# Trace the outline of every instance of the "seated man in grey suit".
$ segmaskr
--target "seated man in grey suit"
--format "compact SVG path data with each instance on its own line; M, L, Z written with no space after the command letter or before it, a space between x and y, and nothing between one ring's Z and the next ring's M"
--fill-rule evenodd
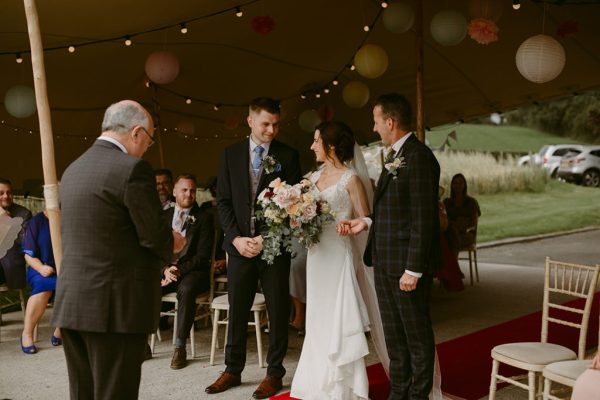
M212 247L214 235L214 227L212 215L200 209L196 201L197 180L193 174L183 174L176 177L173 193L175 200L175 206L164 211L165 216L174 231L179 232L187 239L187 244L181 252L175 255L176 259L170 265L165 267L161 284L163 288L163 294L176 291L178 303L175 350L171 363L171 369L180 369L187 366L186 353L186 342L195 317L196 307L195 299L198 295L208 291L210 287L210 267Z
M25 286L25 261L21 249L21 243L24 233L26 225L32 215L30 211L26 208L13 202L12 186L11 182L7 179L0 177L0 214L6 215L12 218L19 217L23 218L22 226L23 228L13 246L9 249L4 257L0 258L0 284L6 283L10 289L23 289Z

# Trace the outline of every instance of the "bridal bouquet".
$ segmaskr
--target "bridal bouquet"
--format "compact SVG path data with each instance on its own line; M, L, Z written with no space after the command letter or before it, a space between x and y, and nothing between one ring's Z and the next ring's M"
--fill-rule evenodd
M307 248L318 242L323 225L335 219L328 203L320 199L316 192L314 185L310 180L305 179L294 185L290 185L278 178L269 183L271 184L258 195L257 203L262 208L255 213L257 220L263 220L265 227L263 234L263 248L262 259L272 264L276 256L280 255L282 245L287 252L292 253L291 237L296 237L303 246Z

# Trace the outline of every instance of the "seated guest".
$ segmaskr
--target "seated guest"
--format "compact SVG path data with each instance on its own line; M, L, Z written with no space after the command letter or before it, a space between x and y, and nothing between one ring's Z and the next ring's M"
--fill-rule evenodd
M447 236L449 245L457 259L460 251L475 242L475 238L478 218L482 215L477 200L467 194L467 183L464 175L459 173L453 176L451 183L451 188L450 197L444 200L444 205L446 209L448 217L448 222Z
M19 217L23 218L22 230L14 244L0 260L0 284L5 284L11 289L23 289L25 286L25 261L21 252L21 244L27 223L31 217L31 213L28 209L13 202L12 185L9 180L0 177L0 207L2 210L1 214L12 218Z
M574 400L600 400L600 352L597 352L594 358L593 358L591 367L588 369L581 375L577 379L574 386L571 399Z
M175 349L171 364L172 369L184 368L187 364L186 355L186 342L196 314L196 297L210 289L210 264L214 230L213 220L209 213L203 212L196 203L196 196L197 182L195 176L190 174L183 174L177 177L173 191L175 199L175 206L165 210L165 216L171 224L173 230L182 234L187 239L187 243L181 252L176 254L177 259L164 269L164 276L161 282L164 294L176 291L178 300L177 323L174 334L176 335Z
M172 195L173 185L173 179L172 172L168 169L157 169L154 171L156 183L156 187L163 210L173 206L174 199Z
M444 288L450 291L460 291L464 290L464 286L462 280L464 276L461 271L457 259L449 247L446 235L449 223L447 213L444 204L441 200L445 191L443 187L439 186L439 199L438 203L440 226L440 237L442 253L442 268L436 272L435 276L439 279Z
M22 245L22 251L28 266L26 276L31 289L30 297L27 302L24 324L21 340L22 351L27 354L36 354L37 349L33 342L33 331L43 314L50 298L55 291L57 276L51 240L49 222L46 212L39 212L28 223ZM55 328L54 332L51 338L51 345L56 346L61 345L62 341L59 328Z

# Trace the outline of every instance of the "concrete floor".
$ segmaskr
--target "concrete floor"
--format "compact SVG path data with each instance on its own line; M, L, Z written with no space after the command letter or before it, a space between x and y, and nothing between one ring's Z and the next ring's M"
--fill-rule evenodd
M465 292L448 293L435 284L432 296L432 318L437 342L448 340L540 309L542 301L543 274L544 258L548 255L568 261L592 264L600 261L600 253L596 250L600 239L600 230L530 242L483 249L479 251L480 282L472 287L468 285L468 270L463 263L462 268L467 276ZM154 358L144 363L139 399L210 399L215 400L248 399L267 371L257 366L256 341L252 329L248 335L249 350L247 366L242 377L243 385L218 395L205 395L204 388L214 380L224 368L222 351L218 352L215 366L208 365L211 328L202 328L196 331L197 355L185 369L174 371L169 368L172 351L170 330L164 333L163 341L157 344ZM4 324L0 328L0 399L22 400L33 399L55 400L68 398L68 378L62 349L52 347L49 342L52 327L47 325L52 310L48 310L43 317L37 345L40 350L37 355L25 355L19 350L18 341L22 328L22 316L19 311L3 315ZM302 345L302 338L290 329L289 350L284 364L288 371L284 379L285 391L289 389ZM526 399L525 392L518 390L505 389L497 393L498 400ZM371 354L367 360L369 364L377 362L377 357ZM266 353L267 337L263 335ZM188 358L192 356L188 344ZM225 329L221 328L221 341Z

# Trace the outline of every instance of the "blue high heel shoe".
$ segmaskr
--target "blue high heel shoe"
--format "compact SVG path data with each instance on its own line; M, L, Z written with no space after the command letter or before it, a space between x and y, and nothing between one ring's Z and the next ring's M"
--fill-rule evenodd
M20 345L23 352L23 353L28 354L34 354L38 352L38 350L35 344L25 347L22 343L22 337L20 337L19 342L20 340Z
M54 346L58 346L62 345L62 338L55 337L53 333L50 340L53 347Z

